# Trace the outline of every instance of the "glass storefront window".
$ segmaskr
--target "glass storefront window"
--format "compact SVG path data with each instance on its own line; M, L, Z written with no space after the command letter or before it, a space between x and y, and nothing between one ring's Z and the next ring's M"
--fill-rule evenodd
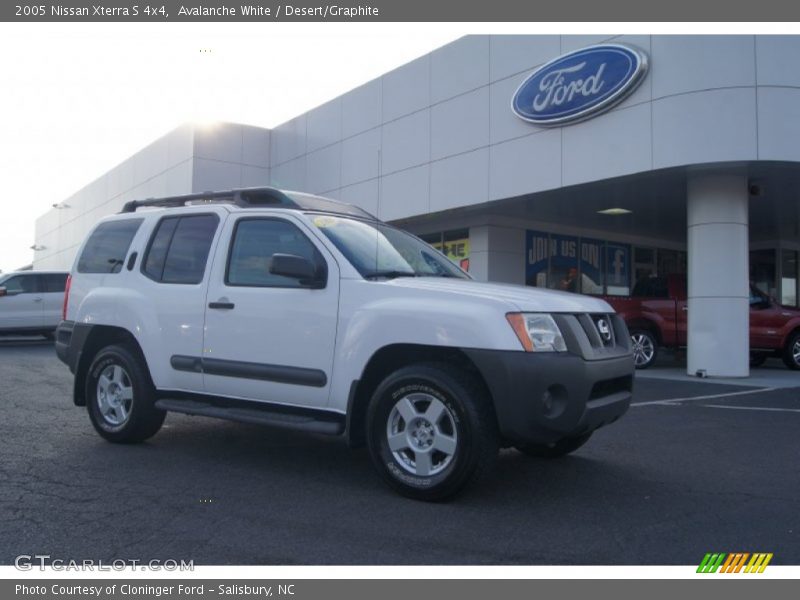
M636 246L634 249L634 279L633 283L634 287L640 282L651 278L656 275L656 249Z
M609 295L630 295L630 265L631 249L630 245L613 243L609 242L606 246L606 293Z
M549 234L530 230L526 232L526 285L538 287L548 287L548 282L547 278L549 266L550 246Z
M750 280L756 287L764 293L772 297L777 297L776 282L776 252L773 248L763 250L754 250L750 252Z
M468 229L457 230L420 235L418 237L439 251L465 271L469 271L470 246Z
M630 267L631 247L624 244L608 243L602 240L572 236L560 235L528 230L526 236L526 276L525 280L527 285L595 295L627 295L630 291Z
M798 253L793 250L787 250L783 249L781 253L781 274L781 304L792 306L797 306L798 258Z
M580 268L581 278L580 293L599 295L604 293L604 271L603 267L604 253L604 241L582 238L580 242Z
M579 292L578 256L577 256L578 238L569 236L551 235L550 240L551 251L550 256L550 268L549 287L564 291Z
M658 249L657 254L657 275L661 276L674 275L685 275L687 271L687 256L686 252L674 250Z
M461 267L464 271L469 271L470 244L469 239L469 231L465 229L463 230L448 231L443 233L443 242L441 250L449 259Z

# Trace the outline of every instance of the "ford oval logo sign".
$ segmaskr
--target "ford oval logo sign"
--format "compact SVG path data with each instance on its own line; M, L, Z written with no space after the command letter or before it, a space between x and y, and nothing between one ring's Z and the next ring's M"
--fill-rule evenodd
M512 108L516 115L527 121L545 126L563 125L587 119L611 108L632 92L643 80L648 68L647 56L641 51L630 46L618 44L605 44L582 49L561 56L537 69L517 90L512 101Z

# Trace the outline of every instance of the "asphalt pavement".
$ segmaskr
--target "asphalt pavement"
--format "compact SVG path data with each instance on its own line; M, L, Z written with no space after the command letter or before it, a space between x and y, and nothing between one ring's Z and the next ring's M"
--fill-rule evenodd
M71 404L71 373L57 360L51 343L0 339L0 564L12 564L19 554L46 554L61 560L161 559L192 560L199 565L320 564L594 564L698 564L706 552L773 552L773 564L800 564L799 470L800 389L759 390L730 384L637 378L634 405L620 421L599 431L575 455L557 460L532 459L509 449L502 452L495 473L484 483L445 505L416 502L396 496L375 476L365 450L351 450L341 440L170 413L162 431L144 445L112 445L95 434L85 410Z

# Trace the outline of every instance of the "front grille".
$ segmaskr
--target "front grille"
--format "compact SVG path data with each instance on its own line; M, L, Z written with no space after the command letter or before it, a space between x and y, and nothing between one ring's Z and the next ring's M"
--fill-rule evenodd
M597 348L612 348L616 346L616 335L614 319L614 315L604 314L581 314L576 316L592 347Z
M624 320L618 315L614 313L579 313L561 314L557 313L553 315L564 337L568 349L573 353L581 356L586 360L602 360L630 354L631 350L631 343Z

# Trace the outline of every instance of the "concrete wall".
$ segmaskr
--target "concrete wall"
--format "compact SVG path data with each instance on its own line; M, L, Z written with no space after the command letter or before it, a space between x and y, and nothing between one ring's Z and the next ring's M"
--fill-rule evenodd
M794 36L468 36L437 50L275 128L272 138L271 180L274 185L320 193L361 205L387 221L582 183L663 168L702 163L759 160L800 160L800 145L793 143L800 133L800 75L790 66L800 61L800 37ZM603 41L625 42L642 48L650 55L651 70L641 86L613 111L585 122L556 129L544 129L518 119L510 109L511 96L533 69L561 53Z

